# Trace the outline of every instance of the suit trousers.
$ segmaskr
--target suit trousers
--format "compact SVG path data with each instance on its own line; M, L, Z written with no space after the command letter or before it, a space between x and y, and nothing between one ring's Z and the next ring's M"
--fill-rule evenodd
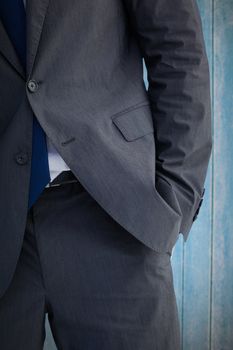
M180 328L174 288L170 253L157 253L138 240L115 221L111 217L78 182L54 187L46 188L29 211L26 226L23 244L12 281L6 292L0 300L0 350L42 350L45 338L45 317L47 313L51 329L57 348L63 350L180 350Z

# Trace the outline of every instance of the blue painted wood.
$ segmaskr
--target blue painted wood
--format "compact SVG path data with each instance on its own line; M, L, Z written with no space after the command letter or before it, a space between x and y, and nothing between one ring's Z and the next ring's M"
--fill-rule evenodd
M180 236L173 250L172 255L171 261L172 265L173 275L174 286L176 297L179 314L179 318L181 329L181 335L183 335L183 329L182 325L183 321L183 295L184 281L183 270L184 248L184 243L183 236L180 235Z
M217 350L233 350L233 209L232 205L233 191L233 160L232 156L233 144L233 35L233 0L215 0L214 13L214 97L214 132L215 136L214 157L214 183L213 212L213 269L212 312L211 339L212 349Z
M210 193L209 178L206 182L206 188L205 199L197 221L193 225L188 242L185 244L184 251L184 263L183 267L184 271L183 308L183 321L182 325L183 331L183 349L188 350L210 350L210 313L211 283L211 228L210 201L211 197Z
M54 342L51 330L49 324L47 316L46 319L46 326L45 324L46 330L46 337L44 345L44 350L57 350L57 349Z
M210 306L211 292L211 273L212 239L211 204L212 190L211 186L212 180L212 158L211 158L205 185L206 190L204 200L198 218L193 224L188 241L184 246L184 266L183 264L184 276L183 303L183 317L182 328L183 340L182 349L187 350L210 350L210 334L211 312ZM205 39L211 72L212 62L213 37L212 36L213 29L212 24L212 0L200 0L198 3L201 15Z

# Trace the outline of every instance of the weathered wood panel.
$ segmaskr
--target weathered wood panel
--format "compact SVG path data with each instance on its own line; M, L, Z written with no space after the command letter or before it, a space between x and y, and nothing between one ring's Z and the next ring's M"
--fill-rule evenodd
M233 151L233 0L215 0L214 5L214 82L214 126L215 136L214 159L214 185L213 208L213 255L212 298L211 302L212 308L211 343L213 350L233 350L233 209L232 205L233 191L233 159L232 155Z

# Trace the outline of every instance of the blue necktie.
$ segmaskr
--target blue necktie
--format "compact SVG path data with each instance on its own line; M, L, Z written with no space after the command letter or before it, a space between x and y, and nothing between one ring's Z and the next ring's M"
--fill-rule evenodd
M50 180L47 146L45 133L34 115L33 116L33 128L32 151L31 176L30 181L29 196L28 209L32 206L43 190L46 185ZM0 0L0 16L8 34L14 46L20 60L26 72L26 15L23 0Z

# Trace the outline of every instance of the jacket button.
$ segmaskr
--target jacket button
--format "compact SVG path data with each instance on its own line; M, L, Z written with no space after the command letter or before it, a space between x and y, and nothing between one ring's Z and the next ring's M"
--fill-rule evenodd
M28 155L25 153L19 153L15 155L15 159L16 161L19 165L23 165L27 163L28 161Z
M34 80L29 80L27 84L28 90L31 92L35 92L38 88L38 83Z

